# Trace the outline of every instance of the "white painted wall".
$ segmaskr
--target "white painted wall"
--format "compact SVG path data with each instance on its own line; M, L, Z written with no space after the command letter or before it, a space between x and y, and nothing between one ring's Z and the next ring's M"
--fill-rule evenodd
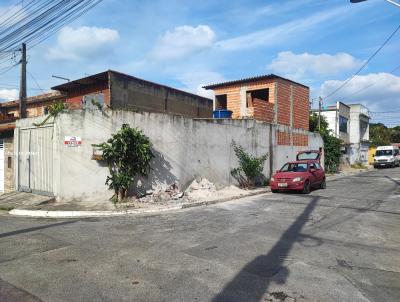
M159 183L170 184L176 181L183 189L194 179L198 177L206 177L219 187L231 184L235 182L230 173L231 169L237 167L237 160L231 145L233 140L244 147L251 153L258 156L267 153L273 154L272 161L267 160L264 169L264 175L269 176L271 171L278 169L286 162L294 159L298 151L323 147L323 143L320 135L300 130L294 131L309 135L310 146L305 147L283 146L276 146L275 133L276 129L285 130L290 129L283 126L276 126L249 119L236 120L228 119L192 119L173 115L143 112L139 113L124 111L110 111L106 113L102 113L96 110L91 111L73 110L59 115L56 120L54 134L55 146L54 170L55 194L59 199L100 200L106 200L112 196L105 183L109 170L99 162L91 159L93 149L92 144L97 144L107 140L111 135L119 130L124 123L140 128L151 140L155 151L156 157L152 165L153 169L149 178L140 181L143 191ZM83 144L79 147L65 147L63 143L65 136L80 136ZM23 123L29 123L29 119L25 119Z

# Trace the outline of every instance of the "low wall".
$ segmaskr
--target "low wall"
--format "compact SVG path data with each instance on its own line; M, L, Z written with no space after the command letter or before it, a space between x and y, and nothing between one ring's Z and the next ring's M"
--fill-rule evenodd
M102 113L96 110L74 110L60 114L57 118L54 127L54 138L56 142L54 162L55 195L62 199L99 200L108 199L112 194L104 183L108 174L108 169L99 162L91 159L93 149L92 145L105 141L125 124L141 129L150 139L153 145L156 156L153 162L150 177L146 179L138 179L137 183L142 191L160 183L167 184L178 182L183 189L194 179L198 177L205 177L220 187L235 183L230 174L231 169L239 166L231 144L232 140L241 145L249 152L258 156L267 153L273 156L266 161L263 173L268 177L275 170L282 166L286 161L295 159L295 155L299 150L316 149L323 146L320 136L303 131L309 136L310 145L301 147L276 145L276 126L250 119L239 120L223 119L192 119L174 115L144 112L112 111ZM79 147L64 147L64 136L79 136L83 140ZM281 126L281 130L289 130Z

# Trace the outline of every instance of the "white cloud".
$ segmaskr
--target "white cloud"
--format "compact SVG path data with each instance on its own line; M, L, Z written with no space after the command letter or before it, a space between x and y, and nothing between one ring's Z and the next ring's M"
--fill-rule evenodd
M345 53L338 53L334 55L324 54L317 54L317 55L306 53L298 54L288 51L280 52L276 58L271 63L268 67L272 71L294 79L302 79L307 76L332 76L344 71L352 70L360 66L363 62L358 60L349 54Z
M245 49L251 49L257 47L273 46L289 39L297 34L300 34L305 32L311 28L324 22L333 19L337 20L345 15L345 13L349 11L347 7L340 7L338 8L317 13L307 17L295 20L273 27L268 28L248 34L220 41L216 43L216 46L222 50L233 51Z
M159 60L168 59L174 59L181 58L193 53L209 48L213 45L216 36L213 30L208 25L199 25L196 27L186 25L177 27L172 31L167 31L157 42L150 55L151 57Z
M347 84L336 94L328 99L328 103L332 103L339 100L345 103L361 103L368 107L372 111L399 111L400 107L400 77L389 73L369 73L371 74L357 76ZM321 86L320 91L321 95L327 95L340 86L345 81L333 80L327 80Z
M70 27L66 27L62 28L57 37L57 45L49 50L46 56L50 59L57 60L69 60L78 61L87 58L92 58L98 55L103 55L112 52L112 47L119 38L119 33L115 30L107 28L91 27L84 26L75 29Z
M182 89L187 91L193 93L209 98L213 98L214 94L211 90L206 90L202 88L204 85L216 83L226 81L226 80L221 74L211 71L197 71L193 72L189 72L180 74L177 78L184 86Z
M19 91L20 90L14 89L0 89L0 100L5 101L10 101L18 99Z

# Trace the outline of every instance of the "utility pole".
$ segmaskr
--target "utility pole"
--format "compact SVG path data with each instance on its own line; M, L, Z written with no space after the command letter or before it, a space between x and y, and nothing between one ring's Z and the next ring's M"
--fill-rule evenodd
M26 57L26 44L22 42L21 51L21 58L20 62L21 66L20 73L20 78L19 103L19 114L20 118L26 118L26 102L27 92L26 87L27 89L26 80L26 66L27 62Z
M319 101L318 104L319 102L318 117L318 129L320 132L321 128L321 117L322 103L322 99L323 98L319 97Z

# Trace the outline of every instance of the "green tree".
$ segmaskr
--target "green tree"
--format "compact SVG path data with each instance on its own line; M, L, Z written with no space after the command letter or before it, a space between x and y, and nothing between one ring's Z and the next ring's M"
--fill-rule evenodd
M371 146L373 146L378 147L376 146L390 145L392 137L391 138L391 133L390 129L385 126L384 124L380 123L371 123L370 126L370 136Z
M148 175L150 168L150 162L154 156L151 150L151 143L148 137L147 137L138 129L125 126L105 142L93 146L98 147L103 152L102 159L107 162L110 174L106 180L106 185L108 185L110 190L114 190L115 193L112 199L116 201L124 199L129 188L133 183L135 176L139 175L144 176Z
M312 113L314 114L310 115L309 124L309 128L311 132L317 132L318 128L318 116L316 113ZM321 116L321 129L328 129L328 123L324 117L325 116Z
M338 138L333 135L331 130L328 128L328 124L324 116L321 116L321 130L318 129L318 115L314 113L314 114L310 115L310 131L320 133L324 143L325 167L328 172L336 172L340 162L341 153L340 149L342 141Z
M400 126L396 126L396 127L391 128L390 139L391 143L400 143Z
M240 186L245 187L254 186L255 184L256 178L262 175L263 168L265 162L268 157L268 153L263 155L259 157L254 156L246 152L242 146L238 145L233 141L232 144L234 151L239 162L239 167L231 170L231 175L238 181Z

